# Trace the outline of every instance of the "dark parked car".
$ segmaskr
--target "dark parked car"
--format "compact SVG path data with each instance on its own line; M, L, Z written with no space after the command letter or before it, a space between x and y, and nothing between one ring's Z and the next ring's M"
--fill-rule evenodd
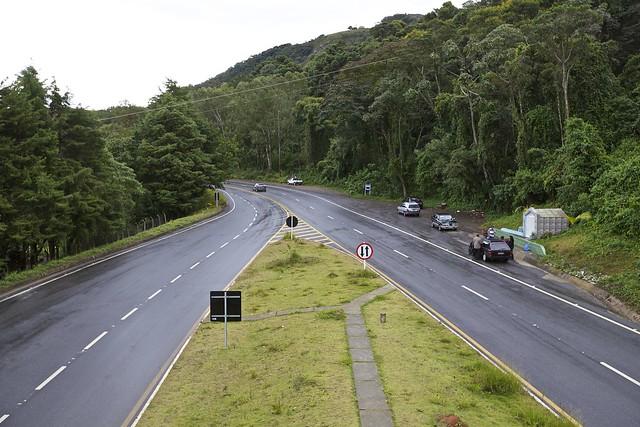
M479 256L484 261L488 261L497 260L506 262L510 259L513 259L513 253L507 242L500 239L490 239L486 238L482 240L480 253ZM469 254L473 255L473 242L471 242L469 246Z
M444 213L436 213L431 217L432 224L432 228L437 228L441 231L446 230L454 230L454 232L458 228L456 219L450 214Z
M259 183L255 183L253 187L253 191L260 192L266 192L266 185Z
M403 201L406 202L413 203L417 203L422 210L423 207L423 201L419 198L415 196L409 196Z

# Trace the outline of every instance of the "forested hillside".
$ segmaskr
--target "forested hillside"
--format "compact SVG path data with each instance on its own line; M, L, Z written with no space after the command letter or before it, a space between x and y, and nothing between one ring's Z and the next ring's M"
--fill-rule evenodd
M264 61L246 78L192 90L190 94L209 121L238 146L240 165L252 175L304 173L307 179L339 184L358 192L365 180L373 182L376 192L395 196L413 192L423 195L436 194L490 209L507 210L531 204L555 203L573 215L591 210L607 229L630 234L639 226L640 182L634 163L639 161L640 115L640 5L636 2L621 0L611 2L512 0L468 3L461 10L449 3L415 20L386 19L369 31L370 37L358 44L336 43L309 57L302 65L296 58L281 56Z

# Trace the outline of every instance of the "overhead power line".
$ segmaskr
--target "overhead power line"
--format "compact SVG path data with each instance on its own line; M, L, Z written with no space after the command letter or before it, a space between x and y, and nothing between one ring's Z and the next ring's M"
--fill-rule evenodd
M352 70L391 61L398 59L398 57L391 57L385 59L369 62L348 67L337 70L313 75L271 84L258 87L240 90L228 93L200 99L181 102L155 108L147 108L142 111L131 112L99 119L97 121L106 121L143 114L155 111L159 111L164 109L186 105L190 105L207 101L234 96L290 84L303 81L309 80L314 78L327 76Z

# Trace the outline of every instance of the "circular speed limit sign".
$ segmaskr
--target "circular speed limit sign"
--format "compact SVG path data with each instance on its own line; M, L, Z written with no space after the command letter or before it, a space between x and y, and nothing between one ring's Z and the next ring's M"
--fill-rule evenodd
M356 250L356 254L360 259L365 260L370 259L373 255L373 249L372 245L366 242L362 242L357 246Z

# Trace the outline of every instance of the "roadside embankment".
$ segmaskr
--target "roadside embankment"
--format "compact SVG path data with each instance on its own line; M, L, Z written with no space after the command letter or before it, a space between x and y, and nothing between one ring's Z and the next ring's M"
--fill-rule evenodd
M49 279L73 269L87 265L158 237L190 226L219 214L226 207L226 199L221 194L219 206L205 209L195 214L167 222L159 226L141 232L129 237L70 256L40 264L29 270L11 273L0 280L0 295L14 292L20 289Z

